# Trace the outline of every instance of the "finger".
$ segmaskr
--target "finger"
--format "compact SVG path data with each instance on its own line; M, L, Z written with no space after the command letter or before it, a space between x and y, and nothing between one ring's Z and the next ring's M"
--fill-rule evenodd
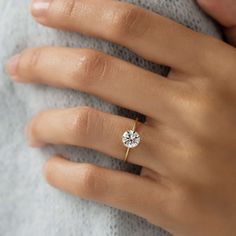
M155 13L131 4L118 1L104 0L79 0L55 0L50 3L44 0L44 4L40 4L41 0L33 1L32 8L32 15L41 23L48 26L74 31L78 31L84 34L101 38L123 45L149 60L176 68L190 70L200 65L196 61L198 57L200 63L202 58L205 54L205 49L209 47L209 42L206 46L205 38L201 35L193 32L185 27Z
M13 79L23 82L42 83L60 87L65 87L79 90L90 93L117 105L139 112L148 116L157 118L158 113L158 119L166 119L166 113L169 112L172 114L173 108L176 101L176 95L180 89L180 82L172 80L167 80L156 74L145 70L122 60L91 49L73 49L48 47L50 48L40 48L25 50L18 59L17 73L17 77L13 75ZM12 69L7 70L12 74Z
M221 24L226 27L231 27L235 25L236 25L236 16L235 18L236 12L236 7L235 0L226 0L222 1L216 0L197 0L198 4L210 15L215 19Z
M221 24L221 25L225 27L224 31L226 35L228 40L232 45L236 46L236 7L235 0L226 0L222 1L216 0L197 0L197 1L202 8L211 16Z
M34 118L28 126L28 137L30 145L36 147L48 144L60 144L73 145L90 148L104 153L110 156L123 160L126 152L126 148L123 144L121 139L124 132L133 128L134 121L130 119L106 113L87 107L82 107L80 108L76 108L56 110L51 110L43 112ZM129 162L143 166L154 166L156 161L153 158L152 151L154 148L154 144L152 144L151 140L154 134L152 129L143 124L139 123L137 127L137 132L140 134L141 138L140 144L135 148L130 151L128 159Z
M157 182L155 182L147 178L120 171L110 170L90 164L82 163L79 164L68 161L60 157L54 157L47 161L44 170L45 175L48 183L57 188L82 198L92 200L123 210L136 214L145 218L148 220L153 221L161 226L164 215L166 198L168 193L166 188ZM152 209L154 205L156 209Z

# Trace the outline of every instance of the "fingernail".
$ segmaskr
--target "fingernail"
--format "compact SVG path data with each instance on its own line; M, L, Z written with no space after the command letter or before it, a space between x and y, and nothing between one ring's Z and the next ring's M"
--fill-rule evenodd
M29 124L25 127L25 133L27 141L29 146L37 148L45 146L45 143L38 141L40 140L35 139L35 138L32 133L32 125L31 123Z
M50 4L51 0L34 0L32 4L32 9L31 7L32 15L35 17L40 19L44 18L46 14Z
M11 77L11 78L16 79L18 78L17 69L19 62L20 54L18 54L14 56L7 62L6 68L7 72Z

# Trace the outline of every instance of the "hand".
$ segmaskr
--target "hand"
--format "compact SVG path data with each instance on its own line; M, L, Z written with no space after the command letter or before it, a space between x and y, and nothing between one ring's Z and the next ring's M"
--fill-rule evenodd
M141 137L141 144L129 152L128 161L143 167L141 176L119 171L107 169L86 163L72 163L56 155L46 162L44 172L47 180L51 185L80 197L97 201L142 216L150 222L164 228L175 235L188 236L223 235L232 236L236 235L236 90L236 48L209 36L194 32L168 19L133 5L117 1L103 0L74 1L70 0L55 0L50 3L46 0L42 2L36 0L32 6L32 14L41 24L62 29L81 32L87 35L98 37L123 45L136 53L153 62L170 66L172 70L167 79L159 75L93 49L77 49L48 47L28 49L11 59L7 66L8 71L14 81L26 83L40 83L58 87L77 89L97 96L112 103L144 114L148 118L146 123L138 123L137 130ZM88 147L107 154L113 158L123 159L126 150L121 141L122 132L132 128L134 120L106 113L87 107L66 109L45 111L36 116L28 126L28 139L32 146L39 147L49 144L64 144Z

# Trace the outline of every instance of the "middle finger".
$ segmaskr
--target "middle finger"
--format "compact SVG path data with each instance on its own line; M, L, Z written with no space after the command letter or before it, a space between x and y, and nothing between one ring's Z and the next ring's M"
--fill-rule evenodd
M18 58L17 66L13 74L12 68L8 64L8 71L17 82L42 83L59 87L64 87L81 90L100 97L103 99L115 104L141 113L153 118L166 120L168 116L171 117L176 104L178 95L182 87L182 83L178 81L165 79L161 76L119 59L91 49L75 49L51 47L30 49L23 52Z

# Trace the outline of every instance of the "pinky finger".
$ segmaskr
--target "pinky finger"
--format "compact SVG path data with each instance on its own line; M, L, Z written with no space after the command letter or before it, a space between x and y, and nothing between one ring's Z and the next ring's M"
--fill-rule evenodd
M145 218L150 221L156 209L159 212L163 212L163 209L160 209L162 204L158 206L157 202L162 202L166 195L166 189L162 186L150 179L125 172L103 168L92 164L84 163L74 163L58 156L54 156L46 162L44 170L45 177L49 184L63 191L67 192L85 199L92 200L123 210L130 212ZM155 220L161 227L161 214L157 218L155 215Z

